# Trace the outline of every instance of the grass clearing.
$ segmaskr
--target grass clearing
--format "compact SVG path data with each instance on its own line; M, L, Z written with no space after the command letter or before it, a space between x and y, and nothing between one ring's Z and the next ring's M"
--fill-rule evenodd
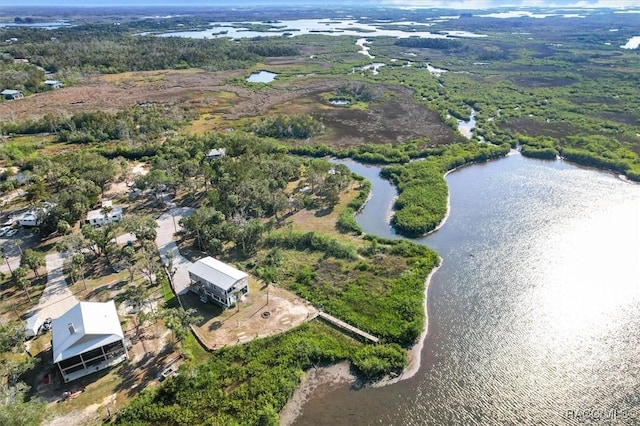
M347 205L350 202L358 196L359 191L357 188L358 182L351 184L347 190L340 193L340 201L331 211L327 212L316 209L311 210L307 209L303 209L288 217L284 221L284 226L291 226L294 230L303 231L313 231L322 234L330 235L332 237L348 241L354 241L356 237L338 231L336 227L337 220L340 213Z

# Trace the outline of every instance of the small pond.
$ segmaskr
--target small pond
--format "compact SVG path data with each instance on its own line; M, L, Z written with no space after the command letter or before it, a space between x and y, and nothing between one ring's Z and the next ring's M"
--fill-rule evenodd
M476 125L476 110L472 109L469 121L457 120L458 129L461 134L468 139L471 139L473 136L473 130Z
M256 83L269 83L275 80L277 74L266 71L261 71L258 73L254 73L250 75L247 79L247 82Z

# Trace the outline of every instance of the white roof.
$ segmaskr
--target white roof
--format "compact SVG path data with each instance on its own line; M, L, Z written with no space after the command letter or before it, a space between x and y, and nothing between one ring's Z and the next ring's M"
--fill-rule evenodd
M36 220L38 217L36 213L32 211L27 211L20 216L19 220L27 220L31 221L32 220Z
M224 148L212 148L207 155L209 157L214 157L225 156L226 154L226 149Z
M103 203L103 207L100 209L90 210L92 211L87 212L87 220L96 219L101 219L105 218L104 211L102 210L106 207L111 207L111 211L108 216L118 215L122 215L122 207L119 206L113 207L110 206L112 205L106 206Z
M92 302L80 302L58 318L52 320L52 332L53 362L56 363L80 354L123 339L124 336L116 310L115 302L112 300L106 303ZM71 324L75 332L71 332Z
M42 324L42 322L41 318L37 315L33 315L27 319L25 327L25 331L32 331L34 336L37 333L39 329Z
M20 216L19 220L34 220L38 219L40 212L47 214L52 208L56 206L56 203L44 202L34 210L30 210L25 212Z
M201 277L214 284L218 287L224 290L229 290L238 281L248 276L247 274L227 264L210 257L205 257L192 264L188 269L189 272L197 276Z
M61 84L59 80L51 80L49 79L44 81L44 84L49 85Z
M5 95L11 95L21 93L21 91L12 89L6 89L1 92L0 93L0 94Z

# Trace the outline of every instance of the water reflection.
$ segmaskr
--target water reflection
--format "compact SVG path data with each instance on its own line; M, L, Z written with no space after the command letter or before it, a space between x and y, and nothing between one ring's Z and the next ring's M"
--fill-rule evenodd
M471 139L473 136L473 130L476 125L476 112L473 108L471 111L470 118L468 121L461 120L457 120L458 129L461 134L468 139Z
M602 424L602 419L584 418L584 413L607 413L618 417L606 424L637 424L640 381L640 359L636 353L640 340L640 212L640 186L623 182L613 175L582 169L563 162L543 162L512 155L505 159L464 168L447 176L451 192L451 217L440 231L420 241L436 249L445 260L429 287L429 332L422 354L422 368L414 378L388 387L355 391L345 388L309 402L297 424L382 424L407 425Z
M445 34L432 33L424 30L429 24L410 21L365 23L352 19L310 19L282 20L263 31L251 30L252 26L264 26L265 24L257 21L241 23L233 22L211 22L212 28L204 30L183 31L158 34L163 37L211 38L226 37L235 39L271 36L286 36L291 37L300 35L311 34L360 36L382 36L397 37L448 38ZM486 35L462 31L451 32L451 36L471 38L486 37Z
M256 83L269 83L273 81L274 81L277 76L277 74L266 71L259 71L261 72L251 74L246 80L247 82Z

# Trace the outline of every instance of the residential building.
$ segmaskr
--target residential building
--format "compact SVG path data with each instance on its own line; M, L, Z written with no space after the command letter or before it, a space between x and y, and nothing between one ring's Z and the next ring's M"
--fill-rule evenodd
M12 100L19 99L24 97L23 93L20 90L6 89L0 92L1 97L2 96L8 100Z
M52 208L55 207L55 203L45 202L40 205L40 206L33 210L26 211L18 218L18 222L20 226L27 227L32 227L39 226L42 222L47 216Z
M87 213L86 223L96 226L99 226L114 222L121 221L123 212L122 207L118 206L113 206L111 201L103 201L101 209L92 210Z
M128 358L124 334L116 310L115 302L113 300L105 303L93 302L80 302L58 318L52 320L52 333L53 363L57 365L65 382L71 381L87 375L110 367L122 362Z
M230 307L237 302L237 297L245 295L249 293L248 282L248 274L237 269L225 263L211 257L205 257L192 264L188 269L190 280L190 284L189 289L193 292L198 294L203 302L212 301L226 307Z
M226 156L226 149L224 148L213 148L215 149L211 149L207 155L207 159L212 160L217 160L225 156Z
M36 211L28 211L24 213L18 218L18 221L21 226L30 227L38 226L42 221Z
M52 80L48 79L44 81L44 84L50 88L54 89L58 89L62 87L62 83L58 80Z

